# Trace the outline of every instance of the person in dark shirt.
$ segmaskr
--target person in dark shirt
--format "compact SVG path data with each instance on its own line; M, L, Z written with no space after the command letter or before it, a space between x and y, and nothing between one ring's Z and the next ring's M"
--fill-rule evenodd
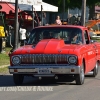
M43 13L43 25L44 27L47 23L46 17L46 13Z

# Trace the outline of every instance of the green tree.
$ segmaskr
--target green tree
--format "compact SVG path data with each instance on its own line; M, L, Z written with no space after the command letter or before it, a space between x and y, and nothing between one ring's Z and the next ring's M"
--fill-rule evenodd
M95 15L95 5L99 3L100 3L100 1L98 0L90 0L92 1L88 0L87 1L87 6L88 6L90 10L89 11L89 19L94 19Z
M45 2L53 5L58 6L59 13L60 12L64 11L63 10L63 0L42 0ZM70 2L70 0L65 0L65 10L67 10L69 6Z
M82 0L65 0L65 10L66 12L68 8L72 9L77 8L81 8L82 4ZM89 11L90 16L91 17L88 17L93 19L95 15L95 5L100 5L100 0L87 0L87 2L86 3L90 10L89 9L90 13ZM58 6L59 12L63 12L63 0L42 0L45 2L49 3L53 5Z

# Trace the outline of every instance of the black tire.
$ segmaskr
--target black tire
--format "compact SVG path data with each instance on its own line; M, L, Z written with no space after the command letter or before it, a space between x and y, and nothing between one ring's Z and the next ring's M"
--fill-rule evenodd
M80 85L84 84L84 80L85 76L84 71L84 64L82 62L82 67L80 69L80 74L76 75L75 79L76 78L75 80L76 82L76 85Z
M13 80L16 86L17 85L21 85L23 83L24 77L23 75L19 74L13 74Z
M91 76L96 77L97 76L99 68L99 63L97 62L94 69L93 70L93 75Z

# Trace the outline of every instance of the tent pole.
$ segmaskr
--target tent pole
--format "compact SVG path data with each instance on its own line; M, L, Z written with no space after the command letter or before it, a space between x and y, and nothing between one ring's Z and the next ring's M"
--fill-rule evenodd
M33 22L32 21L33 25L32 23L33 26L33 30L34 28L34 9L33 11L34 8L32 4L32 16Z
M42 8L42 4L41 6L41 25L43 25L43 15Z

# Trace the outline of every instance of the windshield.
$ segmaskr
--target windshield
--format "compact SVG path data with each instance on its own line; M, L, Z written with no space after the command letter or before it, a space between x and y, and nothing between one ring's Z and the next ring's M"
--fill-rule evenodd
M69 44L73 42L73 43L77 43L78 41L78 40L82 42L82 33L81 29L77 28L62 28L52 27L54 28L48 27L49 28L45 27L47 28L39 28L33 29L30 35L28 42L28 44L37 44L40 40L45 39L63 39L65 43Z

